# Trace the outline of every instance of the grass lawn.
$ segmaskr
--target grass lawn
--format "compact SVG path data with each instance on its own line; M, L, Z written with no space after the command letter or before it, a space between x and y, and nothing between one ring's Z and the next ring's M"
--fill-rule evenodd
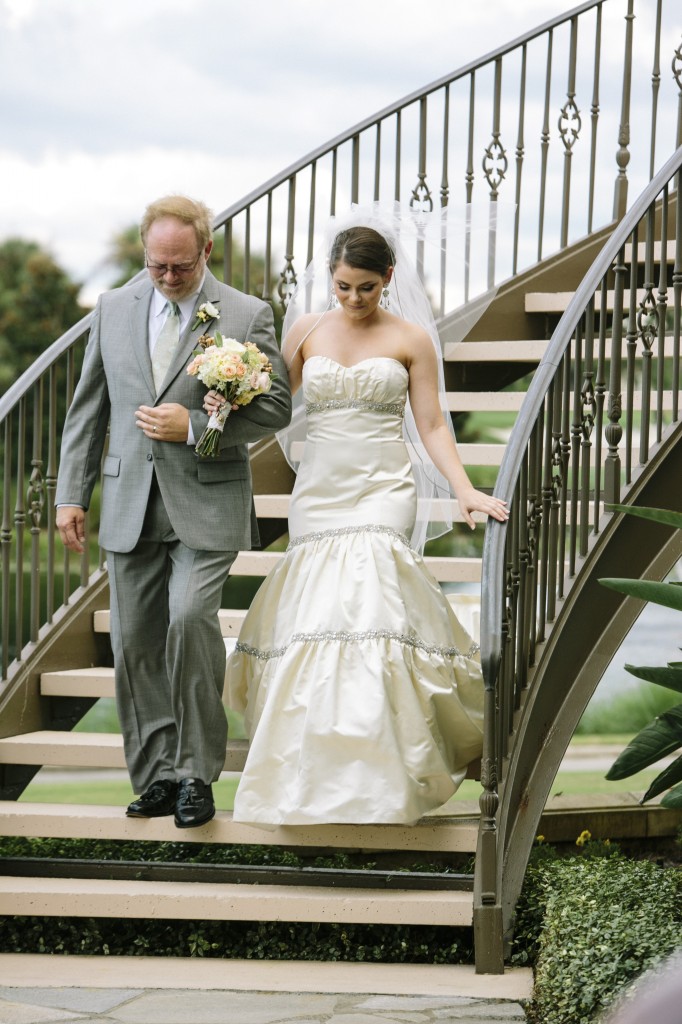
M31 783L20 799L31 802L96 804L125 806L134 797L130 785L125 779L84 780L79 774L73 781L51 781L47 774L43 780ZM649 769L627 779L612 782L605 779L605 771L560 771L552 786L551 795L612 794L619 792L634 792L642 794L659 772L654 769ZM216 805L223 810L231 810L238 781L236 775L219 780L214 786ZM453 799L457 801L478 801L481 786L474 780L465 780ZM622 748L618 746L616 752Z

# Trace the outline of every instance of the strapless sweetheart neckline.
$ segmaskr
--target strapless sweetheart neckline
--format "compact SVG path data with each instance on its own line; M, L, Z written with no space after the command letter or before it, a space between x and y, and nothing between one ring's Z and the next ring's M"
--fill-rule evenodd
M376 356L366 357L353 364L347 365L340 362L332 357L321 354L313 354L306 359L305 364L314 359L322 359L333 363L341 369L350 370L358 367L365 363L382 360L391 362L397 364L407 375L408 371L402 362L394 357L386 356Z

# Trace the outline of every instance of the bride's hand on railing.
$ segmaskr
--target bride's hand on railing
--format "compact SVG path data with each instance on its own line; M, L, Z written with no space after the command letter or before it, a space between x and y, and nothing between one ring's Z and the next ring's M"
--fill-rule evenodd
M457 495L459 507L465 522L474 530L475 523L471 512L477 511L484 513L501 522L506 522L509 516L508 502L472 488L468 488Z

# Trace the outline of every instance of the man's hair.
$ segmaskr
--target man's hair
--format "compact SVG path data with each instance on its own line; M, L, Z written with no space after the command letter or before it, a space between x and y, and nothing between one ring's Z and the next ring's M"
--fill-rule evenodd
M149 204L145 211L140 224L140 233L142 241L145 246L148 233L151 226L154 222L165 217L173 217L185 224L191 225L194 229L200 249L203 250L212 238L212 226L213 214L205 204L183 195L168 195Z

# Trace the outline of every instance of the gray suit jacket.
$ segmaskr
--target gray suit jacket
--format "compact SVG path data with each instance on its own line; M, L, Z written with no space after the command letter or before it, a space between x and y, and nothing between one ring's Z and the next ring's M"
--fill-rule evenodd
M252 492L247 445L287 425L292 412L287 375L275 340L272 312L267 303L223 285L208 271L195 308L208 300L220 309L220 319L192 330L194 315L184 331L159 395L155 393L148 342L148 318L153 286L149 279L103 294L98 300L79 382L64 427L55 503L88 506L94 486L103 470L102 508L99 535L101 547L114 552L132 551L140 536L154 472L171 522L180 540L190 548L218 551L248 549L255 540ZM197 440L209 420L202 407L206 386L185 372L200 334L216 332L241 341L252 341L270 357L276 377L270 392L231 414L226 422L219 457L199 460L190 444L149 440L135 423L135 409L173 401L189 408L194 436ZM109 421L110 429L108 451L101 466Z

